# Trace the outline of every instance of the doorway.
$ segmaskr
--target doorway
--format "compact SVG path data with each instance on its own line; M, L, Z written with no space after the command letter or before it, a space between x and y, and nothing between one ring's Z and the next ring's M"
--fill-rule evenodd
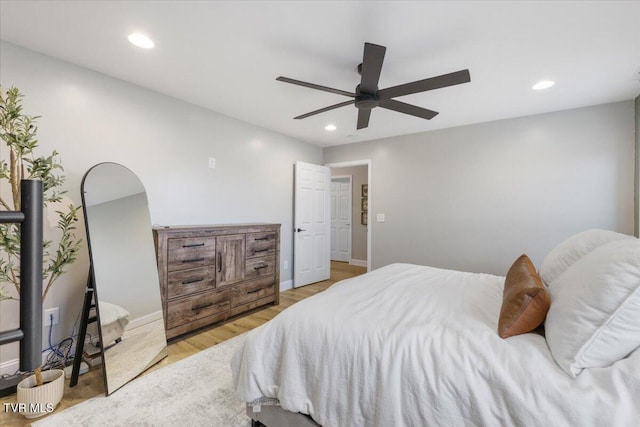
M331 170L333 188L334 177L338 179L347 177L351 177L351 213L349 223L345 219L344 224L350 224L350 245L351 249L347 259L344 255L339 261L355 266L366 267L369 272L371 268L371 241L370 214L372 203L369 188L371 180L371 160L366 160L355 161L326 164ZM335 210L344 207L335 205L332 196L332 215ZM335 250L334 243L341 240L332 236L331 249ZM336 259L333 250L330 259ZM332 262L332 271L337 262Z
M352 230L352 175L334 175L332 172L331 183L331 253L330 257L331 261L349 262L351 258Z
M371 194L368 190L371 183L371 160L362 160L329 164L322 166L296 161L294 171L294 201L293 288L333 278L335 272L336 280L345 271L357 270L358 275L370 270L372 265L371 250L371 230L368 226L371 217L372 201ZM351 254L347 262L341 261L331 261L331 168L336 169L336 174L352 175L351 198ZM356 171L349 173L339 168L363 166L360 172ZM361 234L355 238L354 230ZM339 264L335 269L333 264Z

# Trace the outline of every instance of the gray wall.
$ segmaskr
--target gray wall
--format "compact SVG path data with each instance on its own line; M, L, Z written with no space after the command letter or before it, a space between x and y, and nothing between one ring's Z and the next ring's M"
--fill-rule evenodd
M640 237L640 96L635 98L635 151L636 149L635 157L636 161L635 178L635 221L634 227L635 231L635 235Z
M563 239L578 232L595 226L632 234L634 226L634 123L633 100L616 103L541 115L499 121L328 148L324 150L324 163L372 159L372 182L370 191L375 203L372 219L372 268L395 262L409 262L447 268L504 275L512 262L522 253L528 253L538 267L547 252ZM375 223L376 213L386 214L386 223Z
M25 114L42 115L39 124L40 153L60 152L67 179L68 199L80 205L80 182L83 175L93 164L106 161L121 163L138 175L147 189L152 222L156 224L204 224L208 223L271 222L282 224L281 259L292 262L293 163L298 160L322 165L322 152L320 148L293 139L142 88L2 41L0 47L0 85L18 87L24 94ZM81 308L88 267L87 254L84 248L78 262L57 282L45 301L45 308L60 307L61 325L53 327L54 342L71 334L74 322ZM18 303L2 302L0 317L0 330L15 328L18 324ZM17 345L0 346L0 363L17 358ZM56 221L53 206L46 217L52 224L45 224L48 232ZM281 281L291 279L291 270L281 269ZM208 157L216 157L216 169L208 169Z
M367 261L367 226L361 224L361 189L363 184L367 184L368 180L368 167L364 165L362 166L335 168L331 169L332 176L347 175L352 175L352 253L351 258L354 260Z

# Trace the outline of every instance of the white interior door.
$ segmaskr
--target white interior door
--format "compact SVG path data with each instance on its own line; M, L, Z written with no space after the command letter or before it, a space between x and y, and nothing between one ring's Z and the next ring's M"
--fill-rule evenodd
M316 282L329 279L330 275L330 178L330 169L326 167L297 161L295 165L294 222L294 269L293 286L297 287Z
M342 177L331 177L331 260L345 262L349 262L351 258L351 243L352 235L351 230L352 208L352 181L351 176L346 176Z

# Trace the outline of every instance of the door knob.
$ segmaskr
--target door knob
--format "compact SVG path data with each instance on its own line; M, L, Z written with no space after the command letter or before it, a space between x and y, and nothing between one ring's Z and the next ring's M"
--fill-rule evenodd
M306 231L306 230L299 228L298 227L295 231L299 232Z

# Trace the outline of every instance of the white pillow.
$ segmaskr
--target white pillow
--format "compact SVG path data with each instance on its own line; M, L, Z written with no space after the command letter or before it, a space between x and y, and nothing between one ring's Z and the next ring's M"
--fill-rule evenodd
M549 288L551 303L545 323L546 339L552 355L561 368L571 375L576 377L584 368L606 367L625 357L640 346L640 239L632 238L611 242L599 247L578 260L554 281L554 285Z
M552 282L564 272L569 267L582 257L598 247L613 241L630 238L633 239L633 236L622 234L607 230L595 229L591 229L577 234L570 237L551 250L540 266L539 270L539 274L546 286L550 286Z

